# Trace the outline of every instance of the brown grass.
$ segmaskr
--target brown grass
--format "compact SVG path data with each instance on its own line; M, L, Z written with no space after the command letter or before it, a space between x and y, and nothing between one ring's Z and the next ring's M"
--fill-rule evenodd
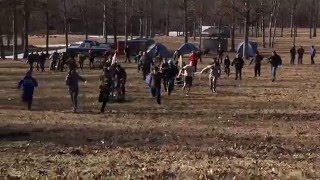
M81 114L71 114L71 105L64 81L65 73L56 72L34 73L40 85L35 94L34 110L29 113L20 101L20 92L16 88L16 83L23 75L28 66L21 61L4 61L0 62L0 130L0 179L18 177L31 179L48 177L50 179L58 178L75 179L79 177L86 179L198 179L250 179L320 179L319 118L319 65L314 66L308 65L309 57L304 58L306 65L298 66L290 66L287 52L290 46L290 38L278 39L276 46L285 61L285 65L280 71L278 83L271 83L268 63L264 63L261 78L253 78L253 67L246 64L244 75L244 80L240 83L233 80L233 73L231 78L223 76L219 83L218 94L211 94L208 89L206 76L196 81L190 97L183 96L179 87L171 97L163 95L163 105L159 106L151 99L147 89L139 74L136 73L136 64L124 64L129 74L127 102L120 104L113 103L107 106L110 112L103 115L98 114L98 77L100 70L90 71L86 69L83 76L88 79L88 84L81 84L80 106ZM298 42L305 45L311 44L310 39L299 37ZM262 49L265 54L272 49ZM207 58L201 67L211 60ZM161 38L164 43L170 40ZM174 37L172 41L177 41Z

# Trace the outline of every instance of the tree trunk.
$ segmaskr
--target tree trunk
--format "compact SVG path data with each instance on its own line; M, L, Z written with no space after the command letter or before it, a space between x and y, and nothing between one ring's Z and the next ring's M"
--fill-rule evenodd
M314 17L313 9L315 8L311 7L310 12L310 23L309 27L310 25L309 30L309 38L312 39L313 27L314 23L313 25Z
M261 13L262 15L261 20L262 36L262 42L263 48L266 48L266 41L265 26L265 20L264 9L263 11L264 7L264 0L261 0L261 7L262 11Z
M22 45L23 44L24 53L23 58L27 58L27 57L29 53L29 43L28 39L29 35L29 27L30 13L31 15L30 11L29 2L30 4L29 0L25 0L23 8L24 12L24 28L23 41Z
M202 30L204 15L204 9L205 3L204 5L204 0L202 0L201 9L200 21L199 26L200 26L199 31L200 35L199 33L199 48L201 51L202 47Z
M279 36L283 37L284 27L284 20L282 16L281 21L281 35Z
M128 34L128 6L127 8L128 4L127 0L124 0L124 9L125 11L124 24L125 22L124 26L125 40L125 47L127 46Z
M146 38L149 38L149 17L148 17L149 15L148 10L149 12L148 7L148 2L150 1L146 0L145 0L144 5L144 12L143 10L144 14L144 34Z
M188 24L187 26L188 20L188 11L187 13L188 7L188 0L183 0L184 14L184 42L187 43L188 43Z
M17 1L15 0L13 0L13 15L12 19L13 27L13 60L17 60L18 59L17 50Z
M134 24L134 0L131 0L131 8L130 23L130 39L133 40L133 34L134 28L133 30Z
M292 9L291 9L290 24L291 34L291 38L294 36L295 32L295 17L297 2L295 2L297 1L293 2Z
M296 44L297 31L297 27L295 26L294 25L293 34L293 46L297 45Z
M48 56L49 52L49 35L50 37L49 29L49 14L48 7L45 8L47 8L45 13L46 15L46 53ZM47 1L47 7L48 5L48 0Z
M68 49L69 43L68 41L69 27L67 13L67 11L66 0L63 0L63 6L64 20L64 24L65 38L65 42L66 50Z
M249 43L249 34L250 12L250 0L246 0L245 5L245 20L244 27L245 25L244 30L245 30L244 39L243 54L243 58L246 58L247 60L247 55Z
M315 14L313 28L313 37L317 37L317 27L318 23L319 9L319 1L315 0L314 0Z
M232 17L231 32L231 50L229 51L234 52L235 52L235 13L232 9ZM233 8L235 5L235 0L231 0L232 6Z
M170 28L170 12L171 0L167 0L166 15L166 36L169 36Z
M274 47L275 37L276 36L277 22L280 10L281 5L281 1L278 2L276 13L277 11L274 21L274 28L272 40L272 47Z
M103 10L103 34L105 41L106 44L108 41L108 23L107 18L108 20L107 15L108 17L107 10L107 6L106 1L104 1Z
M139 4L139 34L141 39L143 36L143 30L144 24L143 13L143 9L144 9L142 4Z
M0 57L1 59L5 59L4 49L3 36L3 29L2 31L3 28L1 23L0 25Z
M150 14L150 23L149 25L150 35L149 35L152 39L154 36L154 1L150 1L150 11L151 9Z
M274 19L275 9L276 11L276 6L275 2L273 2L272 9L270 16L269 29L269 34L268 39L269 39L268 43L268 47L272 47L272 27Z
M113 22L113 34L114 38L113 36L114 42L114 44L117 48L117 0L113 0L112 4L113 12L113 18L112 16Z

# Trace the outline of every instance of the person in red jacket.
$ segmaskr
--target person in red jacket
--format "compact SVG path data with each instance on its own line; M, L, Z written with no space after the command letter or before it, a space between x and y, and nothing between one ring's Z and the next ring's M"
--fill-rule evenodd
M197 70L197 65L199 58L199 57L193 50L189 58L189 60L191 64L194 68L194 72L198 71Z

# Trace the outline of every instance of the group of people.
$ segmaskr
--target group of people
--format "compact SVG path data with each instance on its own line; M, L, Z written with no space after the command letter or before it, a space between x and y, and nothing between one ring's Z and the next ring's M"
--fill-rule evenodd
M214 93L217 92L217 87L218 81L222 74L223 68L226 76L230 77L230 68L232 65L235 69L235 80L242 80L242 73L245 63L244 59L238 53L232 61L228 55L224 56L224 51L219 48L217 55L210 64L200 71L197 70L198 61L201 61L201 53L192 51L189 57L189 62L186 63L178 59L181 57L178 51L172 59L162 58L160 56L152 57L146 52L139 52L134 59L138 66L138 72L141 72L143 80L149 85L151 96L156 98L157 103L161 105L161 92L163 87L164 91L171 95L177 82L183 81L182 89L186 96L189 96L190 90L192 86L195 75L200 74L208 73L210 90ZM99 100L102 104L100 111L102 114L105 110L106 105L109 101L110 96L116 95L120 99L124 99L127 74L125 70L117 61L117 53L113 54L105 53L103 63L103 73L99 78L100 82L99 91L100 89ZM50 57L51 61L50 68L52 70L60 69L62 72L66 64L69 70L66 81L73 105L73 111L77 113L78 105L77 100L79 92L79 81L86 81L77 72L78 67L83 68L83 61L87 58L82 54L78 55L78 63L73 55L67 58L67 54L60 55L55 51ZM37 81L32 77L32 72L35 61L37 64L37 70L39 70L38 63L42 71L44 71L45 56L43 52L39 55L31 53L28 58L28 62L31 66L25 77L19 83L19 88L24 87L23 100L28 103L28 109L31 109L33 92L34 88L38 85ZM282 65L282 58L278 55L276 51L273 51L271 56L267 58L271 66L272 82L276 80L278 67ZM265 58L258 52L256 52L249 65L254 64L254 77L261 76L261 68L262 62ZM304 49L301 47L296 51L293 46L290 51L291 55L291 64L294 64L296 52L298 54L298 63L302 64ZM89 51L89 68L93 68L94 55L92 51ZM316 52L315 47L311 46L311 64L315 64L314 59ZM125 62L131 62L130 55L130 50L127 46L125 50L126 58Z
M100 90L98 101L102 103L100 111L101 113L105 112L106 105L109 101L109 96L113 96L117 98L118 101L122 101L125 96L125 87L127 76L125 69L121 65L116 62L112 56L106 56L104 63L103 72L99 79L100 84L99 87L99 92ZM83 64L82 59L76 60L74 55L70 55L66 58L67 54L63 53L61 58L59 54L56 50L50 57L51 60L50 67L51 70L55 70L60 69L62 72L66 64L69 70L65 80L65 83L68 88L68 91L70 95L74 113L78 112L79 81L86 82L85 78L79 75L77 71L78 67L83 68ZM39 58L40 61L37 60L37 54L30 53L28 57L28 61L30 68L25 75L21 81L19 81L18 86L19 89L23 88L22 100L27 103L29 111L32 107L34 90L38 85L37 81L32 75L34 67L34 63L39 63L42 71L44 71L44 68L46 56L42 52ZM90 50L89 53L89 60L92 61L90 55Z
M296 61L296 56L298 55L297 61L298 59L298 64L303 64L303 60L305 52L304 48L301 45L297 50L294 44L290 50L291 59L290 64L293 65L294 65ZM316 49L314 45L312 45L310 50L310 54L311 64L315 64L314 57L315 59L316 53Z

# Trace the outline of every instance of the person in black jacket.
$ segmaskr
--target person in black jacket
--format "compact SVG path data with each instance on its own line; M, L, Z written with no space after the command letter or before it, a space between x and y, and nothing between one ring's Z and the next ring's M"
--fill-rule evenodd
M303 58L305 51L301 45L300 47L297 51L298 55L298 64L303 64Z
M179 74L179 70L176 65L175 66L173 61L169 61L169 66L167 71L166 72L165 77L167 80L167 84L168 82L167 87L167 89L169 97L174 89L174 86L175 80L178 74Z
M224 66L225 72L228 77L230 76L230 67L231 63L228 55L227 55L224 60Z
M251 60L250 65L254 62L255 64L254 71L255 77L259 76L260 78L261 72L261 61L263 60L263 56L260 55L258 51L257 51L253 59Z
M242 71L244 64L244 60L239 56L241 55L237 54L235 59L233 61L231 65L235 67L236 72L236 76L235 80L238 80L238 77L241 81L242 79Z
M297 51L296 50L295 45L293 45L293 46L290 50L291 60L290 64L293 65L295 64L295 60Z
M268 58L271 65L272 78L272 82L275 82L276 78L276 73L279 65L280 67L282 64L282 60L280 56L275 52L277 51L273 51L272 54L272 56Z

